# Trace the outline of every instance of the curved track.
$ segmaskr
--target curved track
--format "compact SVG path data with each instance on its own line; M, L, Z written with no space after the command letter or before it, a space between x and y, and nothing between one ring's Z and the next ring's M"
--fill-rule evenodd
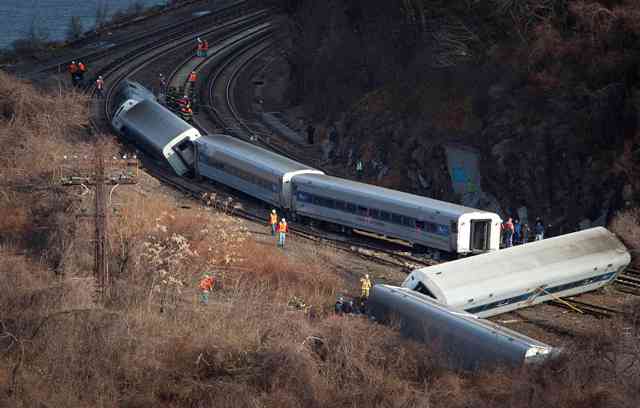
M300 157L299 150L258 135L246 121L235 106L235 85L240 74L264 54L273 50L274 44L272 32L273 21L269 21L267 12L263 10L233 20L215 28L201 31L198 35L213 40L209 55L206 59L187 58L175 68L169 79L172 86L186 87L186 75L193 70L200 73L200 77L208 77L200 84L206 84L200 91L200 95L208 95L206 110L195 117L195 124L204 134L221 129L225 132L255 143L302 162L310 161ZM387 266L409 270L434 263L434 261L416 258L399 249L391 249L371 240L343 236L329 233L306 226L292 226L293 233L301 237L356 254L361 257ZM262 205L247 197L222 187L178 178L167 169L156 163L148 163L147 167L155 176L198 199L215 189L218 198L214 204L220 208L251 221L263 223L267 213ZM113 64L102 73L114 89L120 81L132 75L166 53L177 48L191 48L194 34L189 33L168 43L147 47L145 53L136 55L134 59ZM619 311L600 306L571 299L553 303L558 306L580 309L584 313L600 317L611 317ZM107 120L110 116L110 93L109 91L100 117ZM634 278L623 275L618 279L619 284L635 285ZM229 197L241 205L229 205Z
M197 70L212 63L216 66L231 69L231 75L224 77L230 79L225 85L226 108L234 112L229 116L238 121L242 119L233 106L232 91L232 82L241 70L252 62L255 58L268 50L271 45L270 38L271 30L267 10L259 10L242 17L231 20L221 25L194 34L190 32L177 37L170 41L158 43L152 46L146 46L144 52L133 51L112 62L100 72L108 85L103 101L93 98L92 108L93 116L93 131L108 130L111 114L113 93L121 81L133 75L168 53L181 49L192 50L194 35L210 39L211 45L209 57L193 66L194 58L189 58L176 68L172 76L173 80L180 81L180 71ZM293 233L314 241L320 241L337 248L353 252L364 258L389 266L404 268L410 268L420 265L425 261L411 257L411 264L400 252L365 242L349 241L347 238L306 227L292 227ZM206 183L197 183L177 178L157 163L150 163L144 162L154 175L166 182L198 198L205 192L211 192L213 185ZM247 205L251 210L244 210L237 207L233 210L234 214L254 221L263 222L264 218L259 211L259 206L255 202ZM248 198L231 193L225 188L215 187L228 197L232 195L234 201L247 202ZM96 95L93 84L88 89L92 96ZM207 134L207 129L201 127L202 132Z

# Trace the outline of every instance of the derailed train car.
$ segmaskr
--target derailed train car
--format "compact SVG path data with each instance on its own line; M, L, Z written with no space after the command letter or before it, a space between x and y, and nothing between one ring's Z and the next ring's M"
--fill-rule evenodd
M212 134L198 140L197 148L197 158L196 175L224 184L270 204L287 210L291 210L291 181L294 176L305 174L323 174L322 172L262 148L229 136L221 134Z
M368 314L381 323L392 322L399 323L402 334L429 344L434 352L443 358L447 364L453 367L471 370L499 365L516 366L544 361L557 354L558 350L546 344L468 313L452 311L429 297L406 288L383 285L374 285L367 303Z
M140 85L127 80L116 93L116 99L122 102L111 119L112 127L126 139L157 160L162 161L166 160L177 174L183 176L192 170L195 165L195 147L194 142L201 137L199 131L158 103L149 91Z
M348 227L404 240L412 244L458 254L478 253L496 250L499 248L501 218L496 214L442 201L345 179L318 174L304 174L294 177L293 201L296 215L321 220Z
M611 282L629 265L631 257L623 243L603 226L589 229L472 257L415 270L407 277L402 286L422 293L455 310L463 310L481 317L487 317L534 305L558 297L570 296L595 290Z
M404 240L417 247L426 247L456 254L478 253L498 250L500 218L495 214L424 197L325 175L320 171L267 150L225 135L201 136L198 130L158 103L150 92L136 82L126 81L115 94L116 105L111 124L117 132L154 158L168 163L179 176L200 176L226 185L281 209L292 218L298 216L340 226L345 229L357 229L386 237Z

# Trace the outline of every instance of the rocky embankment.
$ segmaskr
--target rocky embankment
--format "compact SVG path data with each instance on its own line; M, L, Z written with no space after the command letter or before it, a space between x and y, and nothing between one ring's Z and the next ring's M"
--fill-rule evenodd
M519 9L491 10L480 5L467 8L442 3L430 8L419 2L406 2L405 8L394 10L389 4L386 14L348 2L351 6L323 8L330 25L315 25L302 8L294 16L310 34L292 47L291 69L303 105L316 122L328 126L337 123L338 140L328 141L332 165L353 178L357 159L365 162L365 181L449 201L462 202L469 189L461 194L448 154L452 147L472 150L478 158L479 185L471 187L479 195L475 205L500 212L503 217L527 214L529 219L542 216L554 235L606 222L617 209L636 206L639 190L637 145L638 99L637 67L640 61L629 49L640 48L640 7L630 3L609 8L600 2L568 4L544 11L545 18L516 21L506 17L522 12L523 19L530 15ZM355 44L363 45L356 50L346 50ZM466 174L461 182L478 176ZM535 1L526 3L538 11ZM518 42L509 36L522 35ZM382 55L371 44L379 45ZM340 66L333 73L328 68Z

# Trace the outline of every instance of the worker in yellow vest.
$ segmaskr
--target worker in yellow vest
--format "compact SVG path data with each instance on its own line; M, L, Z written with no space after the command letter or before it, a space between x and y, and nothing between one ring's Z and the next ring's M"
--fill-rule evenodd
M364 278L360 278L361 286L361 297L366 300L369 296L369 292L372 286L372 283L370 279L368 274L365 274Z
M283 217L282 219L278 226L279 237L278 246L284 248L286 236L286 234L288 231L288 226L286 221Z
M271 228L271 236L275 236L276 231L278 223L278 217L275 209L272 209L271 213L269 215L269 221Z

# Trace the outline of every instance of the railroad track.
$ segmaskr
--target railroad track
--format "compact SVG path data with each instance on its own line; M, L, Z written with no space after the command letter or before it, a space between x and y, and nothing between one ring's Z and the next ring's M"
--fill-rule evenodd
M177 38L187 35L194 37L199 34L195 27L206 26L216 26L230 20L246 14L255 7L253 1L247 0L240 0L211 12L196 15L189 19L164 25L141 34L132 36L107 47L71 56L65 56L57 61L41 67L28 73L28 75L58 71L72 60L81 60L86 63L93 63L119 52L125 52L126 54L117 58L143 53L147 50L157 45L173 41ZM140 20L135 20L130 23L135 25Z
M547 303L551 305L573 311L582 314L586 314L601 318L610 318L623 313L622 311L590 303L577 300L571 297L548 301Z
M167 53L180 47L193 48L193 33L188 33L174 38L171 42L147 47L144 53L133 52L111 62L100 73L110 85L98 115L98 120L93 120L93 131L107 128L111 113L113 93L121 81L133 75ZM388 266L406 268L424 265L424 261L417 258L409 257L398 252L372 243L352 241L342 237L335 237L306 226L293 226L293 233L301 237L354 253L363 258ZM220 53L222 62L227 67L239 55L245 57L238 67L244 67L270 47L266 34L268 30L264 30L261 37L262 41L252 43L250 35L244 38L241 34L237 41L231 41L232 49ZM248 15L227 22L217 27L199 32L199 36L204 38L216 35L226 30L232 32L219 41L224 41L243 31L250 31L252 27L263 24L269 13L265 10L259 10ZM211 192L212 184L202 185L176 177L161 166L153 165L147 160L146 167L155 176L178 189L200 199L204 192ZM264 222L264 217L253 211L248 211L241 208L234 208L232 214L253 221ZM225 95L232 95L231 85L227 83ZM87 90L93 97L96 89L91 85ZM243 201L235 195L234 201ZM261 47L256 51L256 43ZM230 78L235 78L238 74L233 74ZM183 63L194 60L190 58Z
M231 47L213 53L204 60L186 59L183 64L175 68L170 77L170 83L177 87L187 87L187 74L192 71L200 72L206 67L212 70L207 86L209 104L207 113L194 116L194 126L204 134L215 132L217 125L221 125L226 132L246 141L253 142L288 157L299 160L296 156L274 144L268 143L256 136L235 107L233 99L234 92L233 86L239 74L257 58L262 55L272 47L272 41L270 37L271 27L265 24L262 30L255 30L245 35L232 36L226 40ZM366 240L348 239L330 234L310 227L298 225L291 229L297 235L354 253L363 258L389 266L411 269L433 264L433 261L417 258L406 254L406 251L396 251ZM253 221L264 222L265 216L243 210L233 214ZM194 185L174 178L170 182L174 185L182 184L181 190L187 190ZM227 195L238 201L244 200L226 190ZM194 189L197 197L204 192Z
M618 275L614 283L616 285L616 289L627 294L636 295L640 296L640 270L630 267L623 273Z
M119 83L125 79L133 75L158 59L177 48L193 48L193 33L189 33L178 36L168 43L160 43L146 49L143 54L136 52L124 56L113 61L99 73L110 85L105 100L103 108L103 119L108 120L111 116L111 112L113 93L117 88ZM229 30L240 30L265 19L268 15L268 10L260 10L217 26L198 32L197 35L201 37L208 37L217 34L225 33ZM90 90L93 94L96 90L92 83Z

